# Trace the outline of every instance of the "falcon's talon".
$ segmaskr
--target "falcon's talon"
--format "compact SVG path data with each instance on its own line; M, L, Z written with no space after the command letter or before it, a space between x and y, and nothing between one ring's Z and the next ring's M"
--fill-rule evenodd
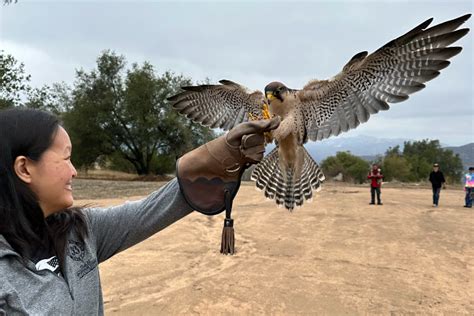
M258 120L258 117L253 114L249 112L248 113L247 112L249 121L253 121Z
M264 103L262 106L262 115L264 119L271 119L272 117L270 113L269 108L267 103Z

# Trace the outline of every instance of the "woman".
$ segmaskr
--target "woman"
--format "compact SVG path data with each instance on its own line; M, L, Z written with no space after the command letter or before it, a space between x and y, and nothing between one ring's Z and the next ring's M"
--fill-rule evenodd
M178 169L186 171L179 180L172 180L159 190L142 200L108 208L73 208L72 180L78 174L71 161L72 146L68 135L55 116L36 110L12 109L0 111L0 314L103 314L103 302L99 277L98 264L154 234L190 213L194 209L200 209L219 198L215 196L203 197L193 200L195 186L192 181L185 188L178 185L189 173L196 177L220 178L224 175L233 180L240 179L241 171L246 165L259 161L263 155L263 132L278 127L279 119L244 123L236 126L227 134L185 155L178 163ZM234 197L238 189L238 184L231 188ZM206 211L213 213L222 210L214 208Z

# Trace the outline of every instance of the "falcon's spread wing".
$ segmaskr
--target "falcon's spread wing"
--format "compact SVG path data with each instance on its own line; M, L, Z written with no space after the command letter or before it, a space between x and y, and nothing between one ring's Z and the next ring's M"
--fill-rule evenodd
M407 100L409 95L426 87L423 83L433 79L439 75L439 71L447 67L451 63L447 60L462 51L462 47L447 47L468 33L469 29L455 30L469 18L470 14L455 19L426 29L433 19L426 21L404 35L391 41L370 55L366 52L362 52L356 55L346 64L341 73L329 80L315 80L310 82L301 90L296 93L301 102L299 106L304 115L307 134L309 139L314 141L324 139L356 127L369 119L370 114L389 109L388 103L395 103Z
M251 93L244 87L238 84L228 80L221 80L219 85L206 85L182 87L184 91L174 96L168 98L174 108L194 121L213 128L220 128L227 130L242 122L248 121L248 112L256 117L261 118L262 114L262 106L264 103L264 96L262 92L256 91Z

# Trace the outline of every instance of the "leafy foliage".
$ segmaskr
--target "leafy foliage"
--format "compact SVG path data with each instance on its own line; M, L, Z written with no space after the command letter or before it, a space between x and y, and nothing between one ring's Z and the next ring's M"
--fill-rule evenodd
M411 172L410 179L414 181L426 180L432 169L432 166L435 162L440 164L440 168L443 172L448 182L458 182L461 178L463 170L462 161L458 155L449 150L441 148L439 140L427 140L408 142L404 143L403 157L410 162L411 167L410 168Z
M362 159L347 152L339 152L334 156L329 157L322 161L321 166L325 174L329 176L333 177L342 172L344 179L349 179L354 182L359 183L363 183L366 179L369 168L369 163Z
M45 85L40 88L33 88L28 91L28 99L24 104L26 107L38 109L51 112L56 115L60 116L64 113L69 112L72 106L71 93L71 89L68 85L64 83L55 83L51 86Z
M18 105L21 103L21 99L24 94L26 94L29 89L29 83L31 76L26 74L24 68L24 64L19 62L11 55L6 53L2 50L0 50L0 109Z
M441 148L439 140L421 140L423 141L405 142L403 151L400 150L400 146L396 146L387 150L383 159L383 167L385 179L388 181L396 180L405 182L426 181L429 175L432 170L433 163L439 163L444 174L448 182L459 182L463 171L462 161L459 156L455 154L450 150Z
M381 165L383 170L384 180L387 181L397 180L403 182L409 182L414 180L411 176L411 165L405 157L398 155L390 154L385 157Z
M441 148L440 144L438 140L421 140L423 141L405 142L403 152L398 145L388 149L383 157L379 157L373 162L381 166L385 181L397 180L403 182L407 182L426 181L432 169L433 162L439 163L447 181L453 183L460 181L463 171L462 161L458 155L449 150ZM336 156L331 156L325 159L322 163L322 167L325 173L329 176L335 176L341 172L346 180L348 178L353 181L361 183L365 181L369 164L358 157L354 156L347 152L338 152Z
M71 109L64 116L64 122L71 135L74 148L73 158L76 163L83 166L91 165L99 156L115 154L111 164L123 169L133 167L138 174L163 173L173 171L176 158L192 148L208 141L215 136L211 130L189 122L170 108L166 98L177 92L180 86L191 84L189 79L167 72L160 76L156 74L152 64L145 62L141 65L134 64L127 71L125 58L107 50L97 59L97 69L90 72L78 71L75 86L72 93Z

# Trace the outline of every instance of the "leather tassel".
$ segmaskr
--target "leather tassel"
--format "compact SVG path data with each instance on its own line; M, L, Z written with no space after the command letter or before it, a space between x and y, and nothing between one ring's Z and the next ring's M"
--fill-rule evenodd
M233 219L231 218L232 204L232 200L230 192L226 190L224 194L226 209L226 217L224 221L224 225L222 235L221 244L221 248L220 252L225 255L233 255L235 247L235 237L233 225Z

